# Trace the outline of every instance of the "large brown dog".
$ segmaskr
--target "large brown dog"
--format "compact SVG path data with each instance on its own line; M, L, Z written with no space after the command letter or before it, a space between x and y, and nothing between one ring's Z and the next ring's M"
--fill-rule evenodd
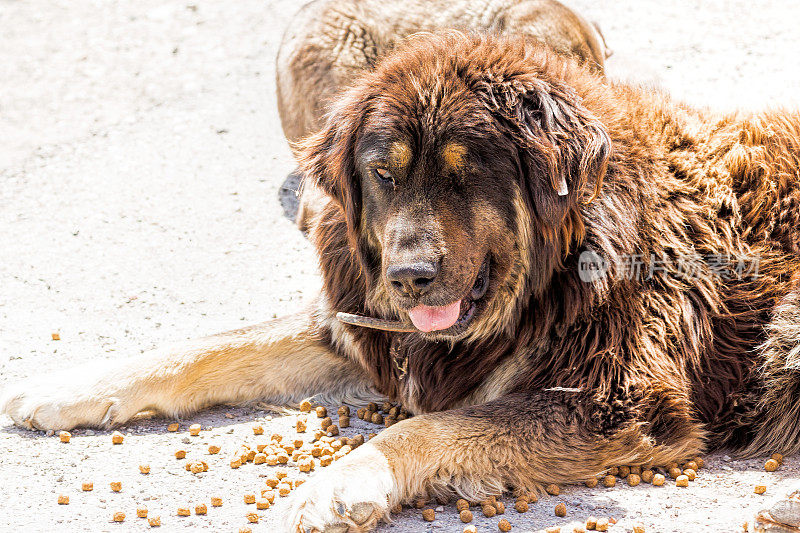
M175 416L218 402L250 400L293 401L315 393L361 394L373 387L419 415L391 426L294 492L286 529L367 531L396 504L420 493L455 492L473 500L507 489L524 490L592 478L611 465L665 465L723 445L750 454L766 451L796 452L800 444L800 114L787 112L717 115L671 102L665 95L611 83L529 39L447 34L415 37L358 80L337 102L325 127L302 143L303 171L334 198L312 231L324 279L324 292L312 311L159 353L76 375L22 384L3 406L18 424L44 429L121 423L147 407ZM370 318L342 318L400 332L344 324L336 318L337 311Z
M574 11L554 0L409 0L390 2L383 0L315 0L305 5L293 18L283 36L276 60L276 83L278 108L284 133L291 144L322 128L325 112L337 93L360 74L373 68L379 59L412 33L448 29L461 29L513 35L526 35L544 42L560 53L575 57L600 73L609 54L599 30ZM296 219L298 225L303 232L310 228L316 215L322 212L327 197L312 185L306 184Z

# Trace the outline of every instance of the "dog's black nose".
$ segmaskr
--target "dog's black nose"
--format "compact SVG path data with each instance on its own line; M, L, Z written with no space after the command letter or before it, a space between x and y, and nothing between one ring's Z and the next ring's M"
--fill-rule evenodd
M439 263L430 261L419 261L417 262L391 265L386 268L386 276L395 289L407 295L416 295L424 291L434 280L439 272Z

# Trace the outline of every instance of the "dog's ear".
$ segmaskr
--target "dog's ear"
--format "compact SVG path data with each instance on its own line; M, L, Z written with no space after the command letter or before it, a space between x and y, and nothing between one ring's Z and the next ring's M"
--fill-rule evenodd
M604 125L583 106L580 98L572 88L564 85L557 86L530 75L530 77L498 80L487 77L482 80L478 91L501 128L516 144L519 150L522 179L537 217L551 228L557 228L566 216L569 206L580 200L597 194L602 183L611 149L610 139Z
M364 114L365 100L357 95L350 93L339 99L326 118L325 124L321 129L298 142L293 146L294 152L303 173L303 182L301 188L309 183L317 185L335 200L342 208L345 215L350 233L357 231L361 215L361 190L355 162L355 146Z

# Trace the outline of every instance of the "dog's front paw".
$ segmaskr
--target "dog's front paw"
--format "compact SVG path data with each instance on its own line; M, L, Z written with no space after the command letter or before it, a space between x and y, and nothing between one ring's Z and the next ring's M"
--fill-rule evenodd
M87 375L75 372L70 372L37 379L25 380L3 391L0 397L0 413L8 414L16 425L29 429L51 430L70 429L79 426L108 427L118 422L120 407L120 399L102 387L95 381L87 379Z
M390 507L397 498L394 480L386 457L374 447L367 444L317 474L297 489L292 496L285 522L285 530L290 532L337 533L354 533L370 531L376 526L380 519L388 515Z

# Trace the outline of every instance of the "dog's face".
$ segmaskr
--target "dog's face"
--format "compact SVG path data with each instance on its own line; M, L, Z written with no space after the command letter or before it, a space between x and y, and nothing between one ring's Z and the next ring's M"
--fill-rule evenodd
M347 217L351 240L369 280L368 308L380 314L408 318L422 334L432 339L455 339L504 328L522 298L551 276L580 223L575 205L591 173L600 174L609 145L602 127L560 93L565 89L553 87L516 66L501 65L485 42L449 35L412 42L363 78L338 101L325 129L306 140L303 154L306 172L340 203ZM519 62L526 59L526 44L518 43ZM496 71L504 67L516 73Z

